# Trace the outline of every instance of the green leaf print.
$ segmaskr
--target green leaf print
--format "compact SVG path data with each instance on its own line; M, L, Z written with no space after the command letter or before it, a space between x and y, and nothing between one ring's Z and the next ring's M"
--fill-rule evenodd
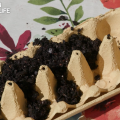
M40 9L47 13L51 15L56 15L67 14L65 12L56 8L52 7L44 7Z
M74 19L73 20L70 14L69 9L69 8L74 5L79 4L85 0L71 0L71 3L70 1L68 6L65 6L64 2L66 1L64 0L28 0L28 4L29 3L36 5L44 5L50 2L55 1L60 1L60 5L63 5L61 6L65 9L64 10L58 9L56 5L56 7L50 6L44 6L39 9L47 13L48 14L50 15L48 16L44 16L43 14L43 16L39 18L35 18L34 21L40 23L40 24L49 25L59 22L59 21L69 21L69 23L67 23L65 22L64 24L66 23L66 26L62 27L65 28L66 28L70 26L69 24L70 22L72 27L73 27L77 25L79 23L81 23L85 20L80 21L80 20L83 16L84 12L82 8L82 6L81 6L76 9L74 9L75 11ZM58 28L60 29L56 28L56 29L55 28L48 30L45 32L51 35L58 35L62 33L63 32L62 28ZM59 16L57 17L56 18L51 16L51 15L55 16ZM59 23L61 24L63 25L63 23ZM60 27L62 26L60 25L59 25Z
M67 9L68 9L73 5L78 4L84 1L82 0L72 0L68 6Z
M82 19L82 17L84 13L81 5L78 9L76 9L75 13L75 17L74 21L78 21L81 17Z
M43 5L53 1L55 0L30 0L27 2L35 5Z
M48 17L50 16L45 16L43 17L34 19L34 21L35 21L42 24L47 25L48 25L58 22L60 20L58 18Z
M57 28L59 29L51 29L46 31L46 33L53 35L57 36L58 35L62 33L63 31L64 30ZM53 33L54 33L55 34L53 34Z
M88 17L90 18L87 18L83 20L82 20L79 22L80 24L88 19L92 18L93 17Z

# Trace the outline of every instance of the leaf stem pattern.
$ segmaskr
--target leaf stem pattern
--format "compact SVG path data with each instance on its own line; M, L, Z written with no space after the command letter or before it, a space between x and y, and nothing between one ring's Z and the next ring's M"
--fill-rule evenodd
M74 27L74 25L71 18L69 13L62 0L60 0L66 12L69 17L72 27Z
M84 13L82 6L80 6L75 10L74 19L75 20L72 20L70 15L69 11L68 11L71 6L76 5L77 5L83 2L85 0L71 0L71 1L68 6L65 6L64 1L66 0L59 0L61 5L62 7L63 5L64 11L62 11L62 10L55 7L47 6L40 8L40 9L50 15L54 15L55 16L59 15L59 17L44 16L39 18L36 18L33 20L41 24L48 25L56 23L62 21L68 21L72 24L70 25L67 23L62 23L62 26L64 26L63 28L50 29L44 32L51 34L52 35L56 35L56 36L62 33L64 29L65 29L71 26L73 27L79 24L80 23L79 20L83 17ZM27 2L35 5L43 5L53 1L59 1L57 0L30 0ZM59 25L60 26L61 28L61 25ZM84 21L83 19L82 21ZM64 14L66 15L63 15Z

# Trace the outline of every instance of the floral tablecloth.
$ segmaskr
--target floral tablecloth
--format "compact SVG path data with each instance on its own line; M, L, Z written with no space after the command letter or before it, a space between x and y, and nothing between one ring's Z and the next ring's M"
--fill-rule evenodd
M120 7L120 0L0 0L0 59L5 60L6 58L6 52L8 51L13 52L17 52L23 50L27 48L26 44L31 41L34 41L34 38L40 38L44 36L50 38L55 35L62 33L64 29L68 27L73 26L73 27L87 19L106 13L109 9L113 9L119 7ZM85 115L86 119L87 120L88 118L94 120L120 120L120 110L119 106L120 102L120 95L118 95L114 97L87 110L82 113ZM81 113L78 114L66 120L77 120L81 114Z

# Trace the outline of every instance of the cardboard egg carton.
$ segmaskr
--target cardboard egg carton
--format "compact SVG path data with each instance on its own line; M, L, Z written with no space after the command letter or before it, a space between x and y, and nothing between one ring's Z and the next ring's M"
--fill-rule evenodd
M64 120L95 105L119 93L120 89L118 86L119 86L120 80L120 53L117 42L120 38L120 23L119 25L120 17L120 7L119 9L113 10L112 10L104 15L101 15L95 18L92 18L75 27L73 31L69 28L63 31L63 33L57 36L52 37L51 40L54 42L62 42L63 40L68 41L68 38L73 34L77 34L77 30L83 28L82 33L84 35L90 37L93 41L97 38L101 40L102 42L99 49L98 59L97 61L98 67L96 70L92 71L89 66L84 56L80 51L76 50L73 51L67 68L68 72L68 77L67 75L68 80L74 80L83 94L78 104L74 105L72 105L68 104L63 101L59 102L56 102L55 97L56 99L56 92L55 90L57 82L52 72L49 67L44 65L40 66L37 77L36 78L36 90L41 96L41 92L43 96L41 100L47 99L51 100L52 104L50 105L51 109L48 117L47 120L53 120L51 119L60 120ZM1 104L1 115L0 117L9 120L34 120L31 118L25 118L27 109L26 106L25 108L27 100L24 98L24 94L17 84L12 81L8 80L5 85L5 87L2 95ZM29 56L30 58L34 57L34 55L36 51L40 46L35 46L31 43L26 51L19 52L14 55L10 58L15 60L15 55L17 56L17 59L21 58L24 56ZM101 78L99 81L95 82L94 80L94 76L98 74L100 74ZM0 73L2 74L1 68L4 63L3 61L0 61ZM112 36L108 36L109 33ZM89 99L92 98L92 100Z

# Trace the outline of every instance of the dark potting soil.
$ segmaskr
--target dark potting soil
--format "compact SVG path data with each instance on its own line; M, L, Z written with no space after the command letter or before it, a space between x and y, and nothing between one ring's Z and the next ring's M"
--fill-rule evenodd
M37 39L36 38L32 45L41 45L41 46L37 51L34 57L33 58L25 57L25 56L22 58L17 60L13 60L9 59L11 55L10 53L6 53L8 54L8 58L7 57L6 62L3 66L2 69L2 73L0 76L0 100L2 95L6 81L9 80L14 81L22 90L23 91L28 104L28 116L33 118L36 120L42 120L46 119L49 113L50 109L50 102L51 101L47 100L42 101L37 99L38 95L39 95L37 91L35 91L35 82L38 71L40 66L42 65L46 65L51 69L55 76L57 80L57 85L56 90L57 94L56 99L57 102L61 101L65 101L69 104L77 104L80 100L82 93L78 87L75 82L67 80L67 66L68 64L73 50L79 50L82 52L86 59L89 65L92 70L96 69L97 67L96 60L97 62L97 56L101 42L99 39L97 39L93 41L91 39L80 34L81 29L78 30L78 35L76 34L71 35L68 42L63 41L63 43L57 43L50 41L46 38L45 37L40 40L41 39ZM14 57L17 58L17 56Z

